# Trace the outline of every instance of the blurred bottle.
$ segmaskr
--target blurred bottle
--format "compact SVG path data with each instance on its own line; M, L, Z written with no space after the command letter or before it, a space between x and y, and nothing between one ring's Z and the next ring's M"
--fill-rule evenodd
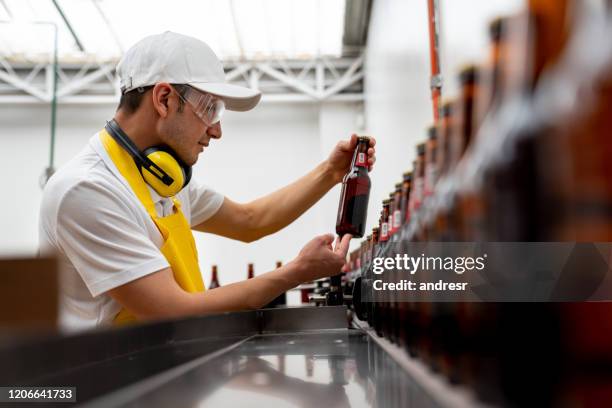
M425 173L424 196L427 197L433 194L434 188L437 182L439 173L438 170L437 154L438 144L438 130L436 126L432 126L428 128L428 137L425 150Z
M213 289L221 286L218 280L218 278L217 265L212 265L211 280L209 287L209 289Z
M247 278L248 279L254 278L254 264L252 263L248 263Z
M409 205L412 180L412 172L404 172L403 177L402 186L401 195L402 193L400 206L401 214L401 224L408 223L410 219L410 213L408 203Z
M375 314L379 311L376 309L373 294L374 294L372 284L373 286L373 277L372 268L367 269L366 296L366 300L368 304L367 320L370 327L374 327L374 322L376 318ZM377 254L378 247L378 243L380 239L380 227L375 227L372 232L371 240L370 242L368 258L369 258L370 262L374 259Z
M379 242L386 242L390 239L389 228L390 206L390 200L386 198L383 202L383 207L381 215L379 228L380 232Z
M413 165L413 177L412 190L410 196L411 197L410 212L414 214L420 207L424 196L425 170L425 143L421 143L416 146L417 155Z
M610 136L612 127L612 55L609 47L600 46L609 39L595 38L583 38L583 43L589 45L588 51L581 55L583 65L592 60L602 60L602 55L606 55L608 63L589 73L576 70L568 71L564 83L580 81L586 84L580 89L587 90L577 98L576 107L572 112L559 118L555 126L541 137L538 150L543 176L541 187L545 192L544 200L554 200L555 206L549 209L547 226L549 231L545 238L555 241L579 242L575 245L586 247L592 242L612 242L612 140ZM612 385L612 352L609 346L612 342L612 302L569 302L557 304L560 318L562 346L561 352L565 365L564 396L577 406L597 406L609 398ZM604 275L595 272L609 270L600 257L605 252L600 249L590 257L583 257L578 261L582 288L596 289L601 283ZM545 167L544 160L553 154L556 159ZM607 25L611 24L609 7ZM546 185L551 182L558 185ZM605 256L609 261L609 252Z
M454 120L453 113L455 102L453 101L446 101L442 106L441 113L441 117L437 125L439 129L438 132L437 155L437 161L438 177L441 178L448 174L450 158L450 149L451 137L454 126Z
M312 290L307 288L301 288L300 291L300 300L302 304L308 304L309 302L309 296L311 292L312 294ZM308 282L304 284L302 285L313 285L313 282Z
M388 197L389 201L389 215L388 219L389 233L389 238L391 239L394 233L394 229L393 227L394 223L395 203L395 191L391 191L393 192L390 192Z
M452 171L459 162L463 156L473 138L476 129L473 123L475 106L478 91L479 69L474 65L468 65L462 69L459 75L460 93L456 108L457 108L455 125L451 136L449 149L450 153L449 159L450 165L448 170Z
M401 206L402 198L402 191L403 183L395 183L395 190L393 194L393 203L392 224L391 233L393 234L397 233L400 229L403 223Z
M368 204L371 184L368 172L368 157L369 137L358 137L358 142L353 157L350 171L345 176L343 180L336 225L336 232L340 237L348 233L357 238L363 237L365 230Z
M562 202L551 208L544 200L554 186L538 182L550 177L548 169L556 168L568 156L562 153L553 160L541 154L551 128L532 114L532 124L517 123L513 131L500 132L490 136L494 138L493 146L512 146L511 153L503 162L491 164L485 171L485 189L486 205L490 210L488 217L488 235L490 240L509 241L538 241L549 227L550 220L562 206ZM505 85L504 97L513 95L521 100L521 105L527 106L533 99L533 93L546 69L557 63L576 20L573 11L577 3L571 0L529 0L526 12L508 20L504 26L507 69L503 76ZM553 184L570 184L565 180L557 180Z
M489 112L495 112L498 108L503 98L504 80L504 70L507 64L507 37L506 28L512 18L508 17L498 17L490 23L489 28L490 51L485 67L481 68L480 92L480 96L476 102L475 117L474 121L477 127L481 125L484 119Z
M533 91L544 71L557 63L568 41L569 36L574 27L576 20L575 9L579 1L573 0L528 0L529 28L529 35L526 50L529 53L526 58L526 67L528 71L526 78L526 85Z

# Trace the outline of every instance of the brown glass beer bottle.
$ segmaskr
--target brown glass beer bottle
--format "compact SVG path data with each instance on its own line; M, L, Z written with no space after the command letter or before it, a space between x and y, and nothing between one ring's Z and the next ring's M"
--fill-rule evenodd
M412 172L406 172L403 174L402 191L402 195L400 205L401 217L401 224L408 223L410 218L409 203L411 187L412 179Z
M393 204L392 225L391 229L392 235L399 231L403 223L402 220L401 204L402 198L402 191L403 183L396 183L395 186L395 190L393 194Z
M413 186L411 194L412 202L411 211L415 211L419 209L422 203L424 196L425 170L425 143L421 143L417 145L417 154L416 159L414 165L414 171Z
M388 198L383 201L383 208L381 216L379 229L380 231L379 242L384 242L388 241L390 237L389 230L389 222L388 224L389 219L390 201Z
M348 233L357 238L363 237L365 231L368 203L371 184L368 172L368 156L367 152L369 145L369 137L359 137L350 169L343 179L336 226L336 233L341 237Z
M437 157L438 130L436 126L431 126L428 130L428 139L426 143L425 154L425 173L424 192L424 196L427 197L433 194L434 188L438 178Z
M213 289L221 286L218 280L218 278L217 265L212 265L212 272L211 281L209 287L209 289Z
M438 133L437 154L437 160L438 178L442 178L448 173L450 156L450 146L452 131L454 126L453 117L453 110L455 103L454 101L447 101L442 105L441 114L441 118L438 123L439 129Z

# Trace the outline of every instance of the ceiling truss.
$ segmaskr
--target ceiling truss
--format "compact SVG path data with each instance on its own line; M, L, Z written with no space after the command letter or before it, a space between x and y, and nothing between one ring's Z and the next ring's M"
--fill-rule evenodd
M232 62L225 62L226 80L230 83L260 90L263 94L263 102L312 102L335 101L363 101L363 54L349 58L320 58L312 60L287 60ZM58 67L57 101L61 104L116 104L119 99L119 83L115 70L116 61L105 63L60 63ZM53 96L53 65L49 63L34 63L14 62L0 56L0 104L50 104Z

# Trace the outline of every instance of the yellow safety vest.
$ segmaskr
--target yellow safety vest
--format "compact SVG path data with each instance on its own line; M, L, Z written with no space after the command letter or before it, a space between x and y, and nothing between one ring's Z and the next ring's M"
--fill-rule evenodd
M103 145L110 157L154 222L162 235L164 242L161 248L162 253L172 268L174 277L179 286L186 291L192 293L205 291L204 285L199 267L197 250L190 226L181 210L181 204L176 198L172 197L174 205L173 214L166 217L158 216L148 188L131 156L108 134L106 130L101 130L100 137ZM123 324L138 320L124 308L114 318L115 324Z

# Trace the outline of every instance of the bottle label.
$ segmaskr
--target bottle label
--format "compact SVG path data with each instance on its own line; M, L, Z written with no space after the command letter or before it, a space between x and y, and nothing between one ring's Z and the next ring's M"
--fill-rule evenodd
M437 179L437 172L434 166L429 166L426 173L425 190L424 195L427 196L433 194L433 190Z
M380 240L383 241L387 241L388 239L389 228L389 224L387 222L383 222L382 224L381 231L381 235Z
M361 167L367 167L367 157L365 153L359 152L357 155L356 161L355 165Z
M423 199L424 187L424 182L423 178L420 177L416 179L415 183L415 187L413 197L414 197L413 204L413 209L416 209L420 207L422 199Z
M396 210L394 211L393 220L393 229L396 230L400 228L401 224L401 212L400 210Z

